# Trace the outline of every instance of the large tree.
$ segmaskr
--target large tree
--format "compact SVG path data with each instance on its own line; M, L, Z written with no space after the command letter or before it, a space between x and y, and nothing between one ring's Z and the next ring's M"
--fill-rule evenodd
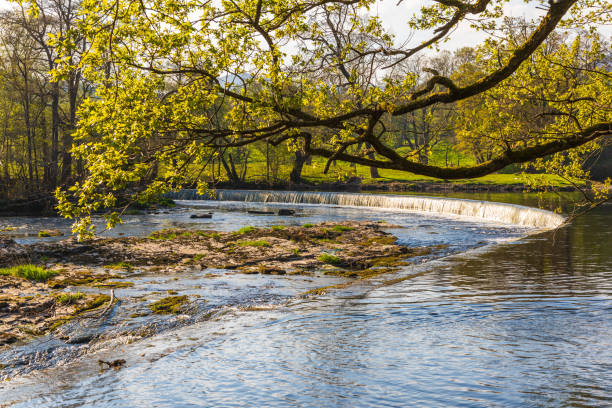
M552 0L547 4L527 0L535 18L522 24L520 33L508 31L503 0L433 0L416 15L405 17L419 43L395 41L379 18L368 13L374 0L144 0L83 0L79 28L89 46L77 65L65 57L61 73L81 68L85 76L96 84L96 96L82 104L78 136L83 142L74 152L87 163L88 177L73 189L79 197L78 206L71 205L60 192L64 214L79 217L115 203L115 191L124 190L142 179L150 181L144 196L176 187L209 163L215 152L264 140L273 145L285 143L308 154L380 168L395 169L445 179L477 177L500 170L510 164L531 161L589 145L612 134L610 67L600 50L589 65L563 59L562 53L544 52L553 36L572 36L572 30L579 28L595 39L597 26L611 22L612 7L606 0ZM525 92L513 92L508 98L532 97L531 86L544 98L538 111L540 128L515 126L512 137L498 132L484 135L494 147L481 162L467 167L443 167L424 163L416 154L400 154L391 146L389 125L396 119L482 97L512 83L524 83ZM469 25L485 34L486 39L477 50L479 65L470 75L452 76L427 66L415 73L412 61L432 52L461 26ZM521 76L529 76L533 65L537 73L571 71L581 78L551 90L537 81L521 81ZM60 44L68 55L75 46L66 40ZM507 109L505 121L513 121L511 109ZM551 81L564 80L555 73ZM487 129L477 124L476 133ZM517 107L513 113L525 113Z

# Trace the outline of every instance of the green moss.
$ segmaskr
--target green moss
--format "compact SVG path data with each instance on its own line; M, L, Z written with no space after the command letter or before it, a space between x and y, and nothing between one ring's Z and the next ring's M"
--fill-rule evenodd
M303 224L302 227L305 228L312 228L314 225L310 223L305 223L307 224Z
M344 283L317 288L309 290L305 292L301 293L301 296L322 295L323 295L334 289L339 289L347 287L353 283L351 282L346 282L348 283Z
M376 258L371 261L370 265L373 267L396 267L409 265L410 263L406 261L406 258L411 255L402 255L398 256L395 256Z
M98 283L94 286L101 288L125 288L134 286L134 282L122 281L109 281L105 282Z
M249 246L252 247L267 247L271 246L270 243L264 240L257 240L255 241L242 241L237 243L238 246L245 247Z
M42 230L38 232L38 237L50 237L61 236L64 234L58 230Z
M286 227L282 225L276 225L271 227L271 230L276 231L278 231L286 229Z
M350 231L354 229L353 227L342 225L335 225L332 229L333 231L342 233L340 232Z
M320 255L319 255L317 259L321 262L328 264L334 265L338 265L342 263L342 261L339 257L329 254L325 253Z
M246 226L233 233L234 234L239 235L243 235L256 230L258 229L252 226Z
M7 276L12 276L40 282L46 282L48 279L57 275L57 272L50 270L37 266L30 264L26 264L7 268L0 268L0 275Z
M90 275L91 276L86 276L79 278L69 279L65 279L53 281L48 284L49 288L53 288L54 289L59 288L63 288L69 286L76 286L87 285L92 283L98 281L97 279Z
M76 292L78 293L63 293L56 296L56 301L61 304L64 305L68 305L76 303L79 300L85 296L80 292Z
M199 262L200 260L204 258L205 255L203 254L197 254L195 255L194 255L193 259L195 262Z
M180 314L183 310L184 306L187 302L189 298L185 295L180 296L172 296L164 298L149 305L149 309L156 314Z
M74 314L75 315L81 314L87 311L93 310L98 308L105 304L106 304L110 301L110 297L108 295L100 294L90 301L83 306L77 309Z
M129 263L124 261L113 264L106 265L103 267L107 269L118 270L124 270L128 272L130 272L134 269L132 265Z
M365 240L360 242L359 245L365 246L369 246L373 244L390 245L394 244L397 240L397 238L393 236L389 235L391 236L383 236L371 238Z
M110 297L107 295L101 295L103 294L97 296L93 299L81 307L76 309L71 316L63 317L55 321L46 331L54 331L54 330L70 321L82 313L96 309L106 304L110 301Z

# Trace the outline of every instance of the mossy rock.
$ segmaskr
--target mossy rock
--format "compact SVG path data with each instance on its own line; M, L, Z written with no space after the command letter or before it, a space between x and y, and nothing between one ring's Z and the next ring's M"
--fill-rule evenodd
M184 307L188 301L188 296L184 295L180 296L172 296L164 298L152 303L148 306L151 311L156 314L179 314L183 312Z

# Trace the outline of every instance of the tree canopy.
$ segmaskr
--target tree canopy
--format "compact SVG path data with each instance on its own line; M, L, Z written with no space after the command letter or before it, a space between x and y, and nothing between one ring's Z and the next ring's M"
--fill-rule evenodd
M67 216L84 217L78 228L87 230L91 212L115 205L115 193L143 180L149 186L135 195L140 198L160 193L194 180L220 152L262 141L317 156L375 167L400 170L445 179L473 178L495 172L511 164L529 162L570 175L582 174L581 161L612 134L612 62L609 45L596 29L612 21L612 5L604 0L576 0L526 1L535 16L532 20L507 17L504 0L433 0L414 15L406 15L407 25L420 42L399 42L371 10L374 0L81 0L78 23L50 41L61 52L54 73L59 80L78 70L95 88L95 94L81 103L74 155L83 161L88 175L71 189L78 199L77 203L59 190L60 208ZM435 109L454 110L442 122L453 121L459 146L479 151L479 161L467 166L442 166L425 162L420 153L428 148L428 142L401 152L390 142L400 120L421 111L424 124L432 125L431 112ZM456 54L452 67L437 63L433 55L460 25L482 31L485 40L475 48ZM30 12L35 18L40 7L33 2ZM80 49L75 39L83 38L86 46ZM115 214L108 223L118 221Z

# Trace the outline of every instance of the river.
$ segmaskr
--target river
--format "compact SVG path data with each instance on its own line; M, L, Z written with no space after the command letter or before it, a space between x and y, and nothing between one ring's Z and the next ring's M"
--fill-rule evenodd
M0 385L0 406L23 407L199 407L204 406L303 407L458 406L475 407L612 406L612 206L606 204L559 230L535 234L533 230L501 223L374 209L347 208L338 206L294 205L301 217L252 216L244 210L252 208L279 208L279 204L182 201L188 210L129 218L120 233L141 233L170 224L188 225L190 212L215 210L213 220L197 221L209 228L236 229L245 225L298 224L323 220L374 219L404 226L394 231L405 245L446 244L448 249L434 257L418 260L405 268L396 282L379 280L355 285L320 296L303 298L296 294L318 282L280 277L242 277L239 283L229 278L203 290L212 304L226 306L212 318L174 327L143 340L119 343L65 362L10 379ZM126 368L98 372L97 358L126 358ZM532 202L520 194L489 197L502 202ZM44 225L65 226L59 221L45 221ZM233 296L228 296L228 282L232 284ZM246 304L258 304L257 308L239 307Z

